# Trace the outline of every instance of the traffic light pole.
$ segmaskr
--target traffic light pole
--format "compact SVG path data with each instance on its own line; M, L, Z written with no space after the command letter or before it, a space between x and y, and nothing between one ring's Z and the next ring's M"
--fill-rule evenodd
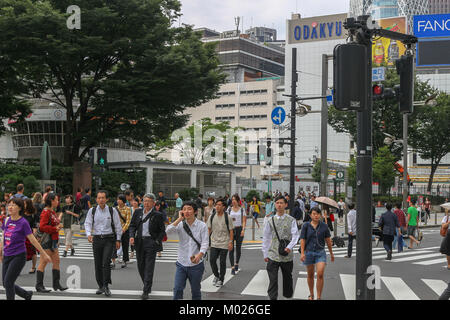
M368 267L372 265L372 243L371 239L372 207L372 111L373 108L371 84L372 82L372 40L370 35L362 39L358 38L359 42L366 47L367 53L367 85L365 86L364 103L363 111L357 112L357 191L357 209L358 217L357 221L356 258L356 300L375 300L375 289L369 289L367 286L367 280L370 275L367 272ZM363 19L367 20L367 15Z
M321 171L320 194L322 196L327 196L328 169L327 158L327 152L328 114L328 107L326 99L322 99L321 118ZM326 96L328 85L328 55L323 53L322 58L322 96Z
M408 195L408 189L409 187L407 179L408 175L408 113L404 113L403 116L403 170L403 185L402 189L403 203L403 207L406 211L408 207L407 199Z
M289 207L291 212L293 211L295 198L295 166L296 164L295 160L296 130L296 111L297 93L296 93L298 77L297 70L297 48L292 48L292 70L291 93L291 141L290 148L291 152L290 161L290 190L289 192L290 196Z

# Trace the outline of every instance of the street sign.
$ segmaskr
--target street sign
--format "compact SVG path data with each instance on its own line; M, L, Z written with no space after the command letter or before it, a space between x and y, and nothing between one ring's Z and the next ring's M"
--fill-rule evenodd
M326 96L327 101L327 105L329 106L333 105L333 91L335 90L327 90L327 98Z
M337 171L336 174L336 181L344 181L345 179L345 171Z
M284 122L286 118L286 114L285 110L281 107L277 107L273 109L271 116L272 121L275 125L279 125L283 123Z
M372 68L372 82L384 81L385 79L386 68L384 67L378 67L376 68Z

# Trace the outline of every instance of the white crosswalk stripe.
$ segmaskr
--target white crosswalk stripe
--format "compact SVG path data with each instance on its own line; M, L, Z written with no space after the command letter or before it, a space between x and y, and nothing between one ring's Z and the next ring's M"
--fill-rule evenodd
M432 246L434 247L414 248L413 250L405 249L402 253L397 253L397 250L394 250L391 262L410 262L417 265L423 265L446 264L446 257L435 259L435 258L443 255L439 253L439 246ZM387 254L384 247L374 247L372 250L372 260L386 260ZM347 247L341 248L332 247L335 258L344 258L347 254ZM254 244L244 244L242 248L249 250L262 250L262 244L260 243ZM293 248L294 254L298 255L299 244ZM352 254L352 259L355 259L356 253L356 247L353 247ZM418 260L423 260L425 261L415 262Z
M68 252L66 257L61 259L72 259L89 260L93 260L93 255L92 244L85 238L77 238L73 240L75 252L75 256L70 256L70 249ZM173 263L177 261L178 253L178 243L172 242L163 242L163 251L161 257L157 257L156 262L167 263ZM59 252L62 257L65 247L64 237L60 237L60 241ZM136 259L134 258L129 261L136 261Z

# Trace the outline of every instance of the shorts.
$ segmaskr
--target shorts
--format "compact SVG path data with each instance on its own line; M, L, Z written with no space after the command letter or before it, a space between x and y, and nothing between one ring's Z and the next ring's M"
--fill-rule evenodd
M42 248L45 250L51 250L52 252L56 250L58 250L59 242L59 240L53 240L49 241L44 244L42 244Z
M314 265L320 262L326 263L327 262L327 258L325 250L324 250L316 252L317 251L307 252L305 254L306 257L304 263L303 261L303 265L307 266L310 265Z
M413 237L415 236L415 232L417 228L417 226L408 226L407 231L407 235L409 236L413 236Z
M259 215L257 212L253 212L253 215L254 219L257 219Z
M73 236L73 232L71 228L64 228L65 240L65 245L67 246L72 245L73 241L72 242Z

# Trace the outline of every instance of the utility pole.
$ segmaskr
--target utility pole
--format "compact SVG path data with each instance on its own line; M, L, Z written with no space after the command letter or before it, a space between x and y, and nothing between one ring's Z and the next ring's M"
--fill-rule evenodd
M297 48L292 48L292 65L291 96L291 142L290 172L290 189L289 193L290 195L290 199L289 203L290 213L294 209L295 193L295 169L296 163L295 159L296 129L296 111L297 93L296 93L298 77L297 70Z
M327 196L328 169L327 160L327 147L328 111L328 107L326 99L322 99L321 114L321 176L320 191L320 195ZM323 53L322 58L322 96L326 96L327 92L328 84L328 55Z

